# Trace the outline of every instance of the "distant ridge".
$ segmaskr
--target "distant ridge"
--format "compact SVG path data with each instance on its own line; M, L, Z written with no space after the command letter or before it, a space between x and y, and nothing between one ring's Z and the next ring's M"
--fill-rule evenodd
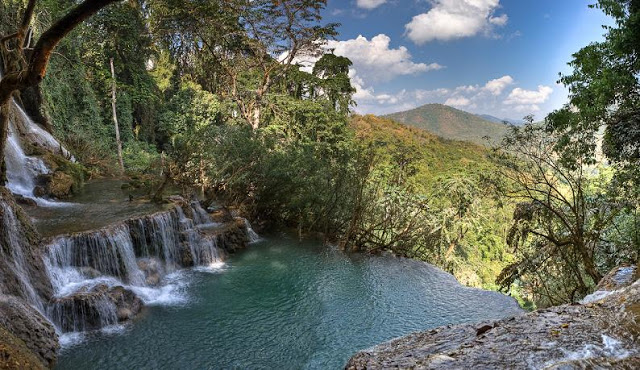
M469 141L477 144L486 145L494 144L500 141L508 131L508 127L502 123L493 122L489 120L482 118L477 115L466 112L441 104L429 104L407 111L390 114L383 117L426 130L441 137L449 139ZM489 138L488 142L485 138Z
M477 116L488 121L498 123L504 124L504 122L517 126L523 126L525 123L525 121L521 119L520 120L507 118L501 119L497 117L487 114L482 114Z

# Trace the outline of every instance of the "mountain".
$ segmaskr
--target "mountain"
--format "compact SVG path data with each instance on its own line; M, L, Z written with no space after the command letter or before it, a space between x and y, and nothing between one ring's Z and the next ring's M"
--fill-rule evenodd
M470 113L466 112L441 104L428 104L412 110L390 114L383 117L426 130L444 138L458 140L468 141L483 145L495 143L499 141L508 131L508 127L501 123L492 122ZM484 138L486 137L490 138L488 142Z
M483 114L481 115L476 115L479 117L483 119L488 121L502 124L505 122L517 126L521 126L525 124L525 121L521 119L520 120L507 118L501 119L491 115L487 114Z
M489 159L490 149L467 141L452 140L446 139L424 130L397 122L390 119L371 115L354 115L351 120L350 125L354 130L359 141L366 143L375 143L383 160L389 164L393 162L392 154L398 150L416 154L420 158L416 165L417 171L416 175L418 187L427 192L429 188L438 178L471 173L477 171L494 171L492 163Z

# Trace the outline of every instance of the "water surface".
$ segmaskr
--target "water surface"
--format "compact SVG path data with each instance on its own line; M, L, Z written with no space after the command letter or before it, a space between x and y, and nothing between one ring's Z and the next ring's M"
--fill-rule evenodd
M64 349L60 357L58 369L287 369L340 369L356 351L402 335L443 325L501 318L521 313L514 300L501 294L462 287L451 275L424 263L403 259L357 255L349 256L313 241L299 242L282 235L269 238L230 258L225 268L213 271L191 270L172 277L183 282L181 290L173 293L176 297L159 305L147 307L141 317L119 330L88 335L81 341Z

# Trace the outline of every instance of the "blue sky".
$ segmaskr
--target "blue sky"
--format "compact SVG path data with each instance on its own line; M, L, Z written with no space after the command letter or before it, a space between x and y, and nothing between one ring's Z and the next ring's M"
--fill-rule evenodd
M598 10L587 7L596 0L329 0L323 21L341 23L337 40L328 43L335 53L349 57L354 63L351 73L352 79L358 90L355 97L358 104L356 112L380 114L408 109L427 103L444 103L466 111L491 114L500 118L521 118L530 112L540 119L567 101L567 91L557 83L559 72L571 72L567 65L573 53L591 42L601 40L604 31L600 25L611 22Z

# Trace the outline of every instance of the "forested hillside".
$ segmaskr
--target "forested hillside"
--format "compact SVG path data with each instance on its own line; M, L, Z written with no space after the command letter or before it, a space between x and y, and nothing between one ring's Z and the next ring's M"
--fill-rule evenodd
M420 128L434 133L445 138L455 140L464 140L473 142L482 145L494 145L500 142L507 132L509 128L504 123L491 121L479 116L459 110L449 106L438 104L428 104L423 106L407 111L390 114L385 116L386 117L408 125Z

